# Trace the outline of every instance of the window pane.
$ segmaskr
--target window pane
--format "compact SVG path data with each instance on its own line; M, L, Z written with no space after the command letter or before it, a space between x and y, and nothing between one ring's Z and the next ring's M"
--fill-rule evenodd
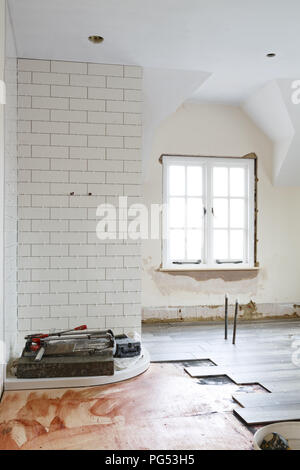
M185 258L185 234L184 230L170 230L169 234L170 252L170 256L171 260L181 260Z
M203 206L202 199L200 198L188 198L187 201L187 227L190 228L198 228L202 227L203 213Z
M244 258L244 231L242 230L231 230L230 233L230 258L236 260L243 260Z
M175 166L170 166L169 171L169 194L175 196L180 196L185 195L185 166L181 166L173 165Z
M216 228L227 228L228 226L228 199L220 199L216 198L218 199L214 199L213 203L214 215L213 221L215 229Z
M214 260L218 259L222 260L224 259L228 259L228 231L226 230L214 230L214 238L213 242Z
M188 168L187 166L187 195L190 196L201 196L202 194L202 167L193 166L189 166Z
M224 167L214 167L213 170L213 195L216 196L228 196L228 168Z
M189 260L198 261L196 260L201 260L202 254L202 231L200 230L188 230L187 233L187 259Z
M179 198L170 198L169 201L169 224L170 228L184 228L185 226L185 198L181 198L177 197Z
M244 228L245 219L245 200L243 199L231 199L230 202L230 224L231 228Z
M245 169L243 168L231 168L230 171L230 195L233 197L241 197L245 196Z

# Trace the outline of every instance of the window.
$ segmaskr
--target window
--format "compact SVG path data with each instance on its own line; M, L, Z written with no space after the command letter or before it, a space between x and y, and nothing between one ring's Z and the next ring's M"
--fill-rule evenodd
M254 170L254 158L227 158L162 156L164 205L163 224L163 268L169 269L184 268L198 269L229 268L250 268L254 266L254 214L255 206L254 201L255 185Z

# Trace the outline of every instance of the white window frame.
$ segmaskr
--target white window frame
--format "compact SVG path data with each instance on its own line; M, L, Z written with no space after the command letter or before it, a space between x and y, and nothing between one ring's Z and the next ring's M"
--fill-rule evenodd
M255 160L251 158L217 157L205 157L173 156L162 155L163 177L163 220L162 227L163 231L162 236L162 269L171 270L199 270L216 269L221 270L228 269L232 270L247 269L251 269L255 267ZM199 264L185 262L182 264L174 264L169 255L168 230L169 232L168 215L168 200L169 194L168 179L168 173L170 165L203 166L203 203L205 210L203 217L204 245L203 250L203 258ZM246 191L245 198L248 202L245 212L245 228L246 232L244 253L245 255L243 262L236 264L232 261L228 263L224 262L220 264L213 260L212 252L213 240L213 204L212 181L213 173L212 168L215 166L220 166L245 168L245 185Z

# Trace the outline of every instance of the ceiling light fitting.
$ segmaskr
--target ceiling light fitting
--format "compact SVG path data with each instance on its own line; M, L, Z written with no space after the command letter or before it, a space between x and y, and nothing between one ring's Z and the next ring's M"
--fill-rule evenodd
M104 40L105 39L101 36L97 35L92 35L88 37L89 41L95 44L99 44L103 42Z

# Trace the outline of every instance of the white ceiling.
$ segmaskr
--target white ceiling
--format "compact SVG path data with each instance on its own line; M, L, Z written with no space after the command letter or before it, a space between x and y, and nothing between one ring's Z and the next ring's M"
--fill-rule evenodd
M114 0L9 0L10 9L16 37L18 56L22 57L115 63L137 64L146 67L152 67L202 71L213 74L193 97L194 99L236 103L244 101L248 95L272 79L300 77L300 51L299 30L300 4L298 0ZM100 34L106 39L102 45L93 45L86 40L90 34ZM264 56L269 52L277 52L277 57L269 60Z

